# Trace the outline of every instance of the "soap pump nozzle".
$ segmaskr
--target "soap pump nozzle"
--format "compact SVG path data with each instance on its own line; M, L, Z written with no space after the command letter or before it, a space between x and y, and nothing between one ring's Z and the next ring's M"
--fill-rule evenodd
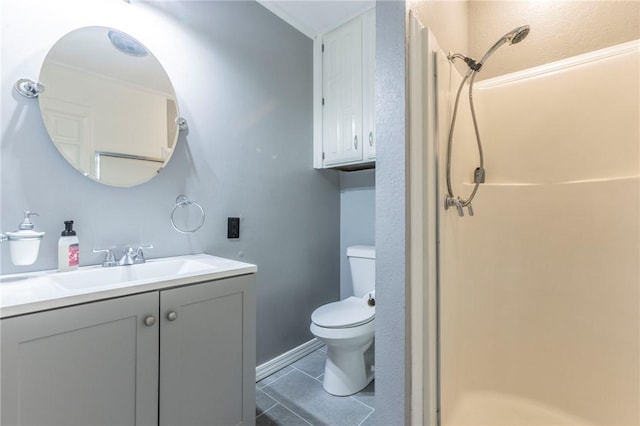
M25 211L24 213L24 217L23 222L18 226L19 230L33 230L35 226L31 221L30 218L31 215L39 216L39 214L34 212L29 211Z

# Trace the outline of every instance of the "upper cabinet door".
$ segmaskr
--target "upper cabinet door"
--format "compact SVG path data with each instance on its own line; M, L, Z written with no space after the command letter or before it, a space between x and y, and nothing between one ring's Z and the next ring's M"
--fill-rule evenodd
M1 425L156 425L158 409L158 325L156 320L158 309L158 292L130 296L0 320L1 336Z
M324 167L334 165L362 160L363 147L362 106L363 97L362 82L362 20L358 18L323 36L322 62L323 92L322 136Z
M376 156L376 148L375 141L376 137L375 128L375 26L375 8L365 13L362 17L362 32L363 36L362 41L363 45L362 52L362 69L363 101L362 105L363 111L363 134L365 139L363 148L363 161L370 161L375 160Z
M373 167L376 159L375 108L375 9L370 9L362 15L331 31L314 41L314 168L335 168L345 170L354 170Z

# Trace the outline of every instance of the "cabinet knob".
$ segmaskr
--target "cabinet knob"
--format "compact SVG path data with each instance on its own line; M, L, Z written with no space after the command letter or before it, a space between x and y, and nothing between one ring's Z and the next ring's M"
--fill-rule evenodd
M370 131L369 136L369 143L370 147L373 147L373 133L374 132Z
M154 316L150 315L144 318L144 322L145 326L152 326L155 324L156 320L156 319Z
M356 149L357 151L358 147L358 139L357 134L354 138L354 149Z
M170 311L167 315L167 319L170 321L175 321L177 318L177 313L174 311Z

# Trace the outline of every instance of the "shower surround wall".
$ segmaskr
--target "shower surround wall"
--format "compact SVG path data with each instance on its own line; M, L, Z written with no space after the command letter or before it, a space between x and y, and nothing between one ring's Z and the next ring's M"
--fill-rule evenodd
M443 425L470 424L581 424L631 425L640 423L640 268L640 182L639 85L640 43L634 42L619 53L551 70L537 67L531 75L509 75L477 84L474 94L485 153L487 176L474 201L475 216L459 218L454 211L442 211L442 407ZM475 165L472 143L453 161L465 179ZM473 139L468 127L462 126L460 140ZM471 184L460 184L456 190L469 193ZM441 153L446 145L446 132L441 133ZM450 82L450 89L454 94L459 80Z
M473 0L466 2L468 6L468 49L463 51L470 57L479 58L495 41L497 37L513 28L525 24L530 25L532 30L525 43L519 43L517 49L501 49L491 56L491 64L478 74L478 81L544 64L637 39L640 35L640 2L633 0L605 1L577 0L564 0L542 1L538 0L494 1ZM440 28L433 27L434 31L444 46L451 49L456 48L440 37Z
M36 229L46 232L37 262L28 268L11 265L7 246L2 245L2 274L56 268L57 242L65 220L74 219L80 241L82 265L99 264L103 258L91 249L152 242L155 247L146 251L148 258L204 252L257 264L257 362L262 363L313 338L308 329L311 312L318 306L339 299L340 195L338 174L315 171L312 167L312 41L254 2L176 1L128 4L118 0L65 0L50 2L31 0L2 0L1 125L1 231L13 230L21 220L23 210L37 211ZM94 25L116 27L143 41L164 66L176 89L181 114L189 121L189 131L180 133L176 151L168 166L152 181L133 188L108 188L83 177L62 159L45 131L36 99L27 99L13 92L13 84L22 77L37 79L43 59L54 42L72 29ZM183 235L174 231L168 218L180 193L200 203L206 212L205 226L195 234ZM241 239L232 241L226 238L226 216L241 216Z

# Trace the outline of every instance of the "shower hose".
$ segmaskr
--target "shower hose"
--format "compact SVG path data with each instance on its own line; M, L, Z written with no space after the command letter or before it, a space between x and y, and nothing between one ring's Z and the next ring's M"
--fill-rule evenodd
M477 192L479 185L484 182L485 175L483 151L474 107L473 100L473 84L477 71L470 69L464 77L458 89L453 110L451 124L448 138L447 155L446 180L448 194L445 201L445 209L453 206L457 207L460 214L462 217L462 207L468 207L470 216L474 214L471 207L471 203ZM464 86L469 77L469 99L471 115L476 138L479 158L479 166L474 173L474 187L469 197L465 199L455 195L452 186L451 167L452 157L453 137L456 121L460 96ZM449 57L450 61L461 55L456 54Z

